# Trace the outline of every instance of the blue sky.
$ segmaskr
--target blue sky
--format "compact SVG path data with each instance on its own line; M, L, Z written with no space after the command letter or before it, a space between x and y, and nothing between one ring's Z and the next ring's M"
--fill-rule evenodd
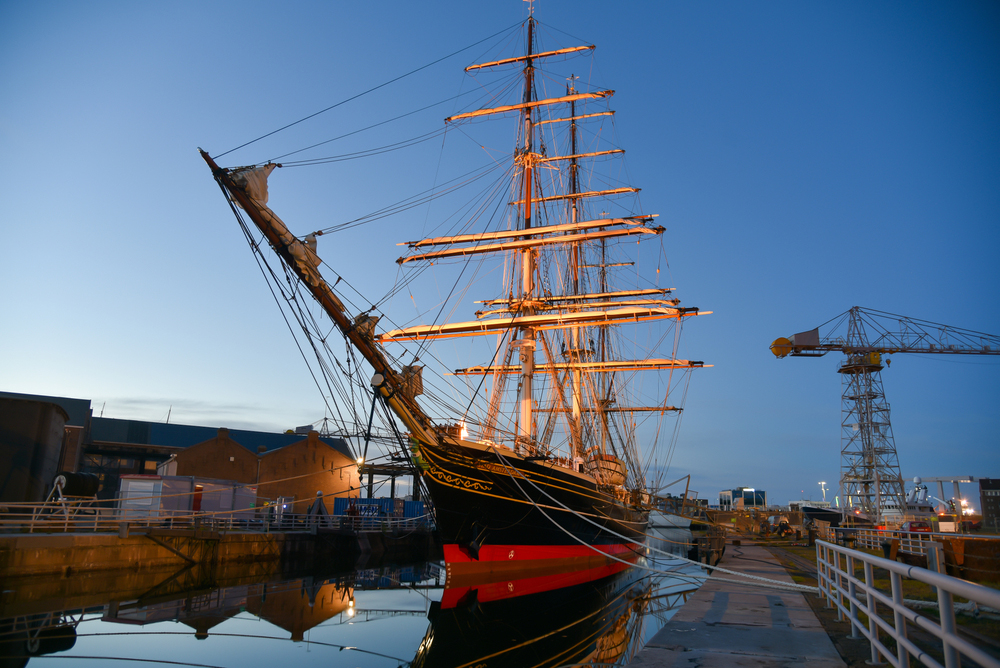
M994 293L1000 282L1000 11L994 3L864 2L824 3L624 3L539 1L535 13L554 39L597 44L598 79L615 89L616 127L645 208L660 215L672 282L684 303L715 312L685 328L685 354L715 365L693 377L673 468L706 497L737 484L765 488L773 502L820 495L818 481L837 481L840 463L840 383L836 358L775 360L767 349L772 339L815 327L855 305L1000 334L1000 314ZM498 2L241 3L3 2L0 7L0 185L6 241L0 266L0 388L9 391L89 398L109 416L221 426L281 430L323 418L324 404L196 147L217 154L465 47L524 19L526 3ZM883 376L903 477L957 474L1000 478L1000 359L898 355ZM283 176L270 201L297 233L334 225L426 188L437 152L421 149L389 159L313 170L301 183ZM318 138L323 140L469 88L460 69L483 54L477 48L224 158L225 165L259 162ZM321 255L356 285L393 278L396 244L429 225L424 212L321 239ZM436 128L455 106L445 105L413 118L410 137ZM357 145L382 143L370 134Z

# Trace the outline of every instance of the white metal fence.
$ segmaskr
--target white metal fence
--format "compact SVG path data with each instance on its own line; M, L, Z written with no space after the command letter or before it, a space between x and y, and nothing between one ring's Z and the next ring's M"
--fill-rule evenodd
M929 543L939 541L944 538L957 538L961 534L951 533L939 533L892 530L858 529L854 534L857 547L862 547L875 550L884 549L882 544L889 543L894 540L898 541L898 551L914 554L923 555L927 553Z
M887 662L896 667L909 667L911 656L927 666L959 668L962 655L982 666L1000 668L1000 661L957 633L955 615L955 597L962 597L974 605L1000 609L1000 591L943 574L943 551L939 543L927 541L924 547L933 570L910 566L824 541L817 541L816 546L820 596L837 609L838 619L850 621L854 638L863 636L870 641L872 664ZM928 584L936 589L939 621L921 615L907 607L903 597L903 577ZM919 646L908 637L908 625L924 630L939 639L944 665L928 652L933 649ZM875 569L883 569L888 572L890 582L888 591L877 588L875 581ZM888 647L882 639L891 639L896 649Z

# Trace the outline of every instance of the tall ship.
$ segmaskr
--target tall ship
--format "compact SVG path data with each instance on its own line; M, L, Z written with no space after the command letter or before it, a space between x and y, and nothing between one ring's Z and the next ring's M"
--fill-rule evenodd
M399 272L450 269L455 284L449 295L482 289L495 276L490 293L453 301L452 311L473 306L473 318L383 328L392 314L348 308L349 299L324 277L314 232L297 237L268 205L268 177L278 165L272 163L224 169L206 151L200 151L250 238L254 226L285 265L286 273L308 291L366 366L354 366L372 392L370 421L378 403L388 408L403 427L406 455L433 507L448 565L589 558L596 552L614 558L634 552L646 537L651 497L670 462L691 369L710 365L678 356L682 323L707 311L681 305L667 279L662 226L640 207L639 189L624 181L623 150L614 145L612 90L579 82L579 76L557 72L556 65L591 70L592 45L543 48L539 43L540 23L531 15L518 29L519 52L465 68L472 75L493 74L497 88L484 96L486 104L445 118L446 127L470 132L490 121L509 124L515 139L507 157L496 161L505 175L488 189L491 203L468 207L444 234L404 242L406 253L398 259ZM457 384L469 398L455 407L428 395L427 388L441 383ZM442 361L456 349L481 358L462 367ZM362 255L366 249L338 249L338 255ZM329 256L328 275L338 270Z

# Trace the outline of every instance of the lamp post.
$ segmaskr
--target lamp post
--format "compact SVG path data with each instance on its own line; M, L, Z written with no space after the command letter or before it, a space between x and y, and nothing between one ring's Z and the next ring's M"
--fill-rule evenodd
M825 503L826 499L825 497L826 491L827 491L825 486L827 482L821 482L817 483L821 486L821 488L823 496L823 500Z

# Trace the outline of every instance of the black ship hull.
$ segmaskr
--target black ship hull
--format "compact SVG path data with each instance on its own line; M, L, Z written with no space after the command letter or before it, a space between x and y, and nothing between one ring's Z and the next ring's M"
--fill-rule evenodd
M639 551L645 540L648 512L632 501L622 487L599 485L593 477L556 464L552 461L523 458L506 449L463 441L459 444L421 445L414 448L418 465L432 501L447 563L512 562L588 557L598 553L625 555Z

